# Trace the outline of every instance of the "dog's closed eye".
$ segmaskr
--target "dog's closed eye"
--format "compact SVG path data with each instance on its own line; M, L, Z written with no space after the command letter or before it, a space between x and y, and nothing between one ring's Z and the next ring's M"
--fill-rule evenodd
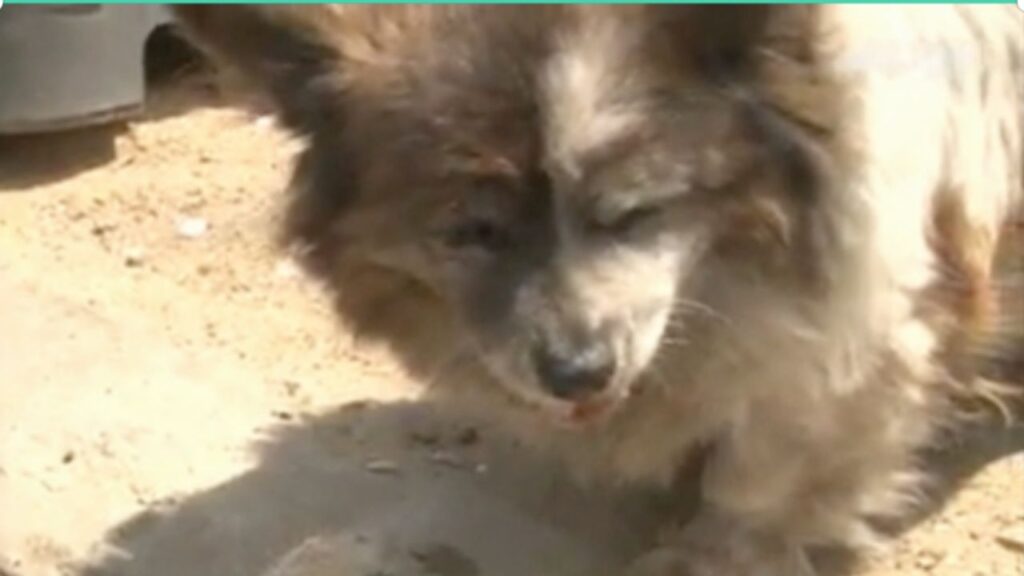
M638 205L606 215L599 215L591 218L587 224L590 231L594 233L616 236L621 236L630 234L653 221L661 214L662 210L659 205Z
M498 252L508 247L511 241L510 235L507 229L497 220L479 216L465 218L457 222L444 232L444 242L450 248L457 250L477 249L489 252Z

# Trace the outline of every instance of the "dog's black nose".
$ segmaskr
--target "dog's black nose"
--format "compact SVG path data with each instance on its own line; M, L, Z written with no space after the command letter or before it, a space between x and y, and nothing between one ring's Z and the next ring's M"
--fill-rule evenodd
M556 397L565 400L579 399L601 391L609 385L615 370L615 358L610 348L602 345L592 345L567 353L557 354L541 347L534 351L533 358L536 371L542 385Z

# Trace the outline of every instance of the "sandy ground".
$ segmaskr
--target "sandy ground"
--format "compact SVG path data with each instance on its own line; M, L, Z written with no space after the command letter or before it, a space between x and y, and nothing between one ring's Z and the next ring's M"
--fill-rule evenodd
M595 574L636 551L656 501L641 495L582 493L562 484L556 467L533 459L479 423L459 420L417 400L417 388L384 353L355 340L333 318L323 296L271 243L281 191L295 146L270 123L232 107L196 78L160 90L151 99L147 116L125 127L54 136L0 140L0 573L4 576L102 575L253 576L301 565L304 576L511 576ZM1024 573L1024 463L1018 457L996 458L986 449L969 448L968 484L942 512L924 521L863 575L1011 576ZM996 441L996 452L1006 452L1013 438Z

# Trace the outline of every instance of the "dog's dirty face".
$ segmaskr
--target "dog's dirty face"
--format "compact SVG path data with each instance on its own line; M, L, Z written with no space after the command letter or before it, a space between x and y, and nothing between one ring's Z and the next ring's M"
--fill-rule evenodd
M763 258L788 239L787 223L796 202L784 182L791 177L793 150L797 148L734 80L747 68L748 47L765 15L760 11L726 13L705 8L486 7L199 8L177 10L196 38L268 89L288 126L311 139L301 163L292 231L332 261L358 261L413 280L437 298L463 329L468 345L502 384L529 403L567 416L605 413L629 396L665 343L666 328L678 321L677 309L699 305L708 286L702 274L724 259Z

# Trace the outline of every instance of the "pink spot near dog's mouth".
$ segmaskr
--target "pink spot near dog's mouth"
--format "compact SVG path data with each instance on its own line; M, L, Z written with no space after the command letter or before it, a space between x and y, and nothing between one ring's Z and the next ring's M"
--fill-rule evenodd
M574 403L570 415L571 419L577 421L584 422L590 419L599 416L606 408L609 402L605 401L599 401L585 400Z
M565 422L571 426L577 427L591 425L604 420L610 415L617 402L614 397L606 394L602 394L591 398L581 399L570 404L564 418Z
M560 428L577 429L592 427L608 419L619 407L629 395L620 392L606 391L601 393L569 401L538 395L523 396L518 394L514 396L525 407L531 408L544 415L546 420Z

